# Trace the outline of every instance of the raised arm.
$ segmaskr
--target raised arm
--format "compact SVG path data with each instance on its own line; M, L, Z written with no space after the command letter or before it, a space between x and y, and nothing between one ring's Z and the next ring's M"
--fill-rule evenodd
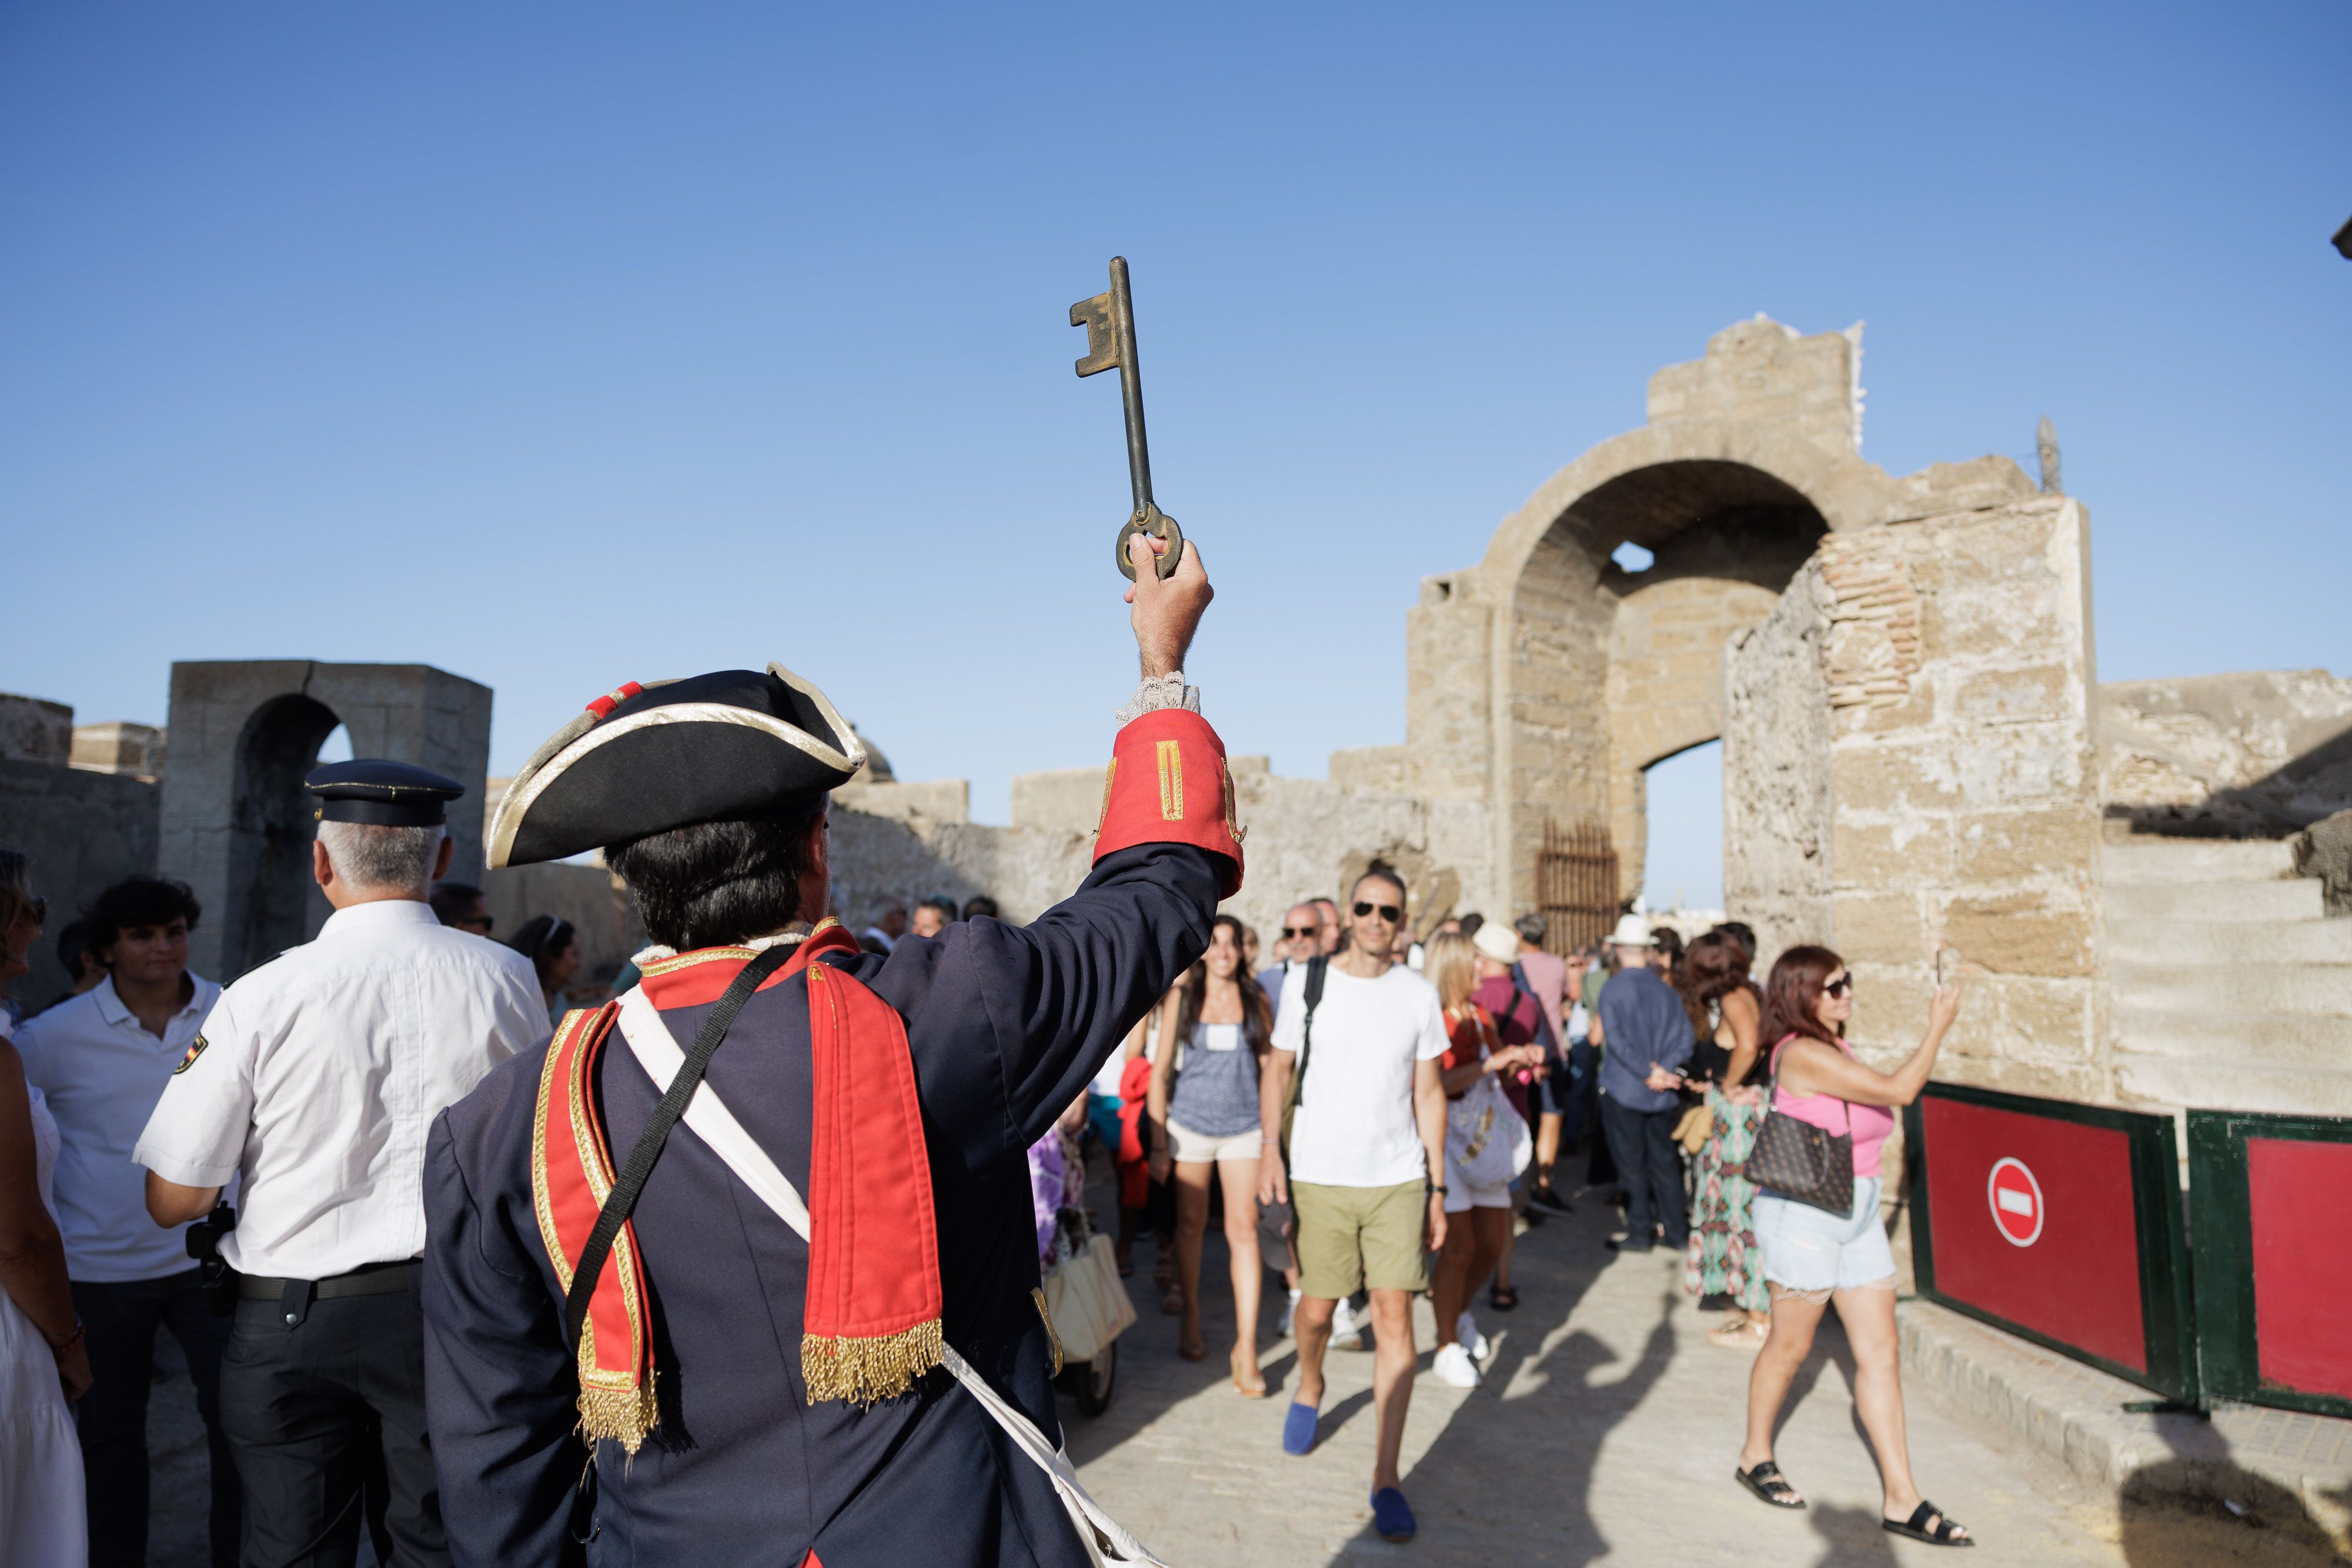
M1883 1072L1817 1040L1800 1039L1791 1042L1781 1057L1780 1082L1792 1096L1825 1092L1857 1103L1891 1107L1907 1105L1916 1098L1931 1076L1939 1048L1956 1017L1961 990L1957 983L1931 992L1928 1026L1918 1047L1893 1073Z

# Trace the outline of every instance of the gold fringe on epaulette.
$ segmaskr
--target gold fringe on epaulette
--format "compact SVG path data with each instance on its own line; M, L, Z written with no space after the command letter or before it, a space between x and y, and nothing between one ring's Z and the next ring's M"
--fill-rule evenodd
M908 1394L919 1378L941 1364L944 1350L940 1321L933 1318L894 1334L862 1338L804 1335L802 1349L803 1375L812 1401L837 1400L866 1405Z
M629 1456L634 1457L658 1419L656 1394L656 1373L651 1368L636 1388L583 1387L577 1402L580 1417L576 1433L593 1448L601 1439L618 1441Z

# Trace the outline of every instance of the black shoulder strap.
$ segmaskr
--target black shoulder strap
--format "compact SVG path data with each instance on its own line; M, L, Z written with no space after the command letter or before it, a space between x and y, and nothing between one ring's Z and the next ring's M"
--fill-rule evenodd
M1293 1103L1302 1103L1307 1066L1311 1056L1312 1027L1315 1011L1322 997L1328 968L1328 958L1319 955L1308 960L1304 993L1306 1009L1302 1021L1303 1037L1297 1069L1297 1090Z
M605 1202L575 1268L565 1302L566 1344L575 1358L594 1286L621 1226L626 1221L669 1135L703 1078L709 1062L751 994L797 950L796 945L782 944L764 949L743 967L706 1017L684 1061L646 1124Z

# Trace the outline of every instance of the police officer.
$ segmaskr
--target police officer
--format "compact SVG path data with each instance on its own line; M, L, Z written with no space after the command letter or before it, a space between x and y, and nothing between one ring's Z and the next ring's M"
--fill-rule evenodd
M530 964L510 949L438 923L425 898L452 859L444 810L463 787L421 768L370 758L319 768L304 782L319 800L312 873L333 910L315 940L283 953L230 985L182 1060L135 1147L152 1218L168 1227L207 1215L231 1176L241 1176L242 1211L218 1249L236 1274L236 1321L221 1381L221 1416L245 1492L246 1568L353 1563L362 1514L362 1493L380 1432L385 1523L399 1567L449 1562L425 1427L417 1281L425 1232L421 1178L428 1127L498 1063L548 1039L548 1019Z

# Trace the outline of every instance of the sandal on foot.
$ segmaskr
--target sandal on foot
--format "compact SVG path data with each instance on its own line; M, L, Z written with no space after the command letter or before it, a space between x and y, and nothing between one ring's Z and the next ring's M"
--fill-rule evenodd
M1507 1312L1516 1309L1519 1302L1519 1293L1515 1287L1499 1285L1490 1289L1489 1302L1493 1310L1499 1312Z
M1229 1367L1232 1371L1234 1385L1241 1397L1251 1399L1263 1399L1267 1396L1268 1387L1261 1373L1255 1375L1255 1381L1244 1381L1240 1368L1238 1353L1229 1356Z
M1172 1284L1165 1287L1160 1304L1160 1311L1167 1315L1181 1315L1184 1309L1184 1298L1181 1287Z
M1742 1320L1737 1322L1727 1322L1707 1332L1706 1338L1710 1343L1722 1348L1752 1351L1759 1350L1767 1339L1767 1330L1751 1320Z
M1181 1360L1193 1363L1197 1363L1205 1360L1206 1351L1204 1343L1188 1346L1180 1343L1177 1353Z
M1955 1533L1963 1528L1930 1501L1923 1499L1906 1521L1882 1519L1882 1528L1886 1531L1913 1540L1941 1546L1971 1547L1977 1544L1972 1537ZM1927 1521L1932 1518L1936 1521L1933 1530L1927 1528Z
M1761 1500L1778 1508L1803 1510L1808 1504L1782 1474L1774 1461L1767 1459L1748 1469L1735 1469L1736 1479ZM1896 1528L1890 1521L1888 1529Z
M1281 1443L1285 1452L1295 1457L1308 1455L1314 1446L1318 1430L1318 1412L1316 1406L1294 1401L1286 1412Z

